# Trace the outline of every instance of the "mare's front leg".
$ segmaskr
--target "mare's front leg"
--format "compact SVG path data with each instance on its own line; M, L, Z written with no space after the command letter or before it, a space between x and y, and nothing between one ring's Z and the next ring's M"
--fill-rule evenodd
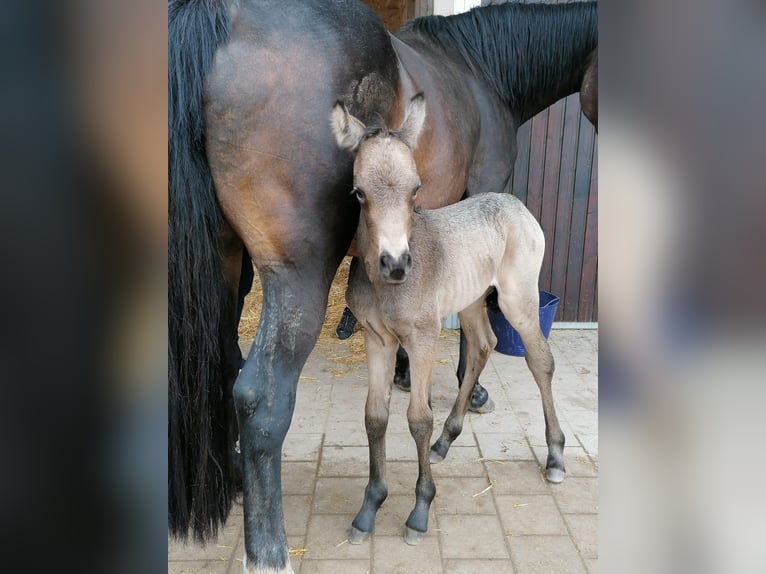
M484 299L481 298L459 314L461 326L461 333L465 338L465 349L461 346L461 351L465 350L467 370L464 366L460 389L450 414L446 420L441 435L431 448L430 459L432 463L441 462L446 456L451 444L461 433L464 419L478 383L478 377L483 370L496 343L496 338L491 328L485 308Z
M414 330L402 343L409 354L412 385L407 415L410 431L415 441L418 455L419 474L416 486L416 503L406 522L405 543L412 545L421 542L428 527L429 510L436 491L431 471L429 456L429 444L433 429L433 417L430 398L432 368L435 358L440 325L437 319L431 327Z
M380 325L371 325L368 321L365 325L365 347L368 361L369 381L365 413L365 425L368 438L370 463L369 478L361 508L353 521L349 537L350 544L358 544L365 540L373 530L376 513L388 495L385 477L386 450L385 437L388 421L394 363L398 341Z

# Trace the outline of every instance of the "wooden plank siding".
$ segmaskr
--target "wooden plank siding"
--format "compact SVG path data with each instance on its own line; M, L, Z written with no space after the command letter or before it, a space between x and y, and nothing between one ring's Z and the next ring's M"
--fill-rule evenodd
M598 215L597 140L594 128L581 113L578 94L573 94L545 110L520 127L517 135L518 149L512 184L513 193L523 201L541 224L546 238L546 252L540 278L540 288L558 295L561 300L555 320L585 322L598 321L597 279L598 267L597 244ZM389 30L395 30L410 17L433 13L433 0L363 0L382 16ZM503 0L483 0L483 4L498 3ZM543 0L552 4L560 0Z
M513 193L523 201L540 223L546 238L546 252L540 276L540 289L557 294L561 299L555 321L597 321L597 202L598 198L597 171L597 140L594 128L581 113L578 94L573 94L543 111L521 127L517 134L518 150L512 185Z

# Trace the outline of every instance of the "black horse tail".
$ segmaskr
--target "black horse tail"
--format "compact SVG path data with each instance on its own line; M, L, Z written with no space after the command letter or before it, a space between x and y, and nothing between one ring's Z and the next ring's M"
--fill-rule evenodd
M222 367L223 318L228 303L219 250L220 211L217 204L205 150L202 95L203 81L210 67L217 47L228 40L230 20L226 2L219 0L170 0L168 4L168 137L169 170L168 199L168 391L168 529L174 537L186 539L191 529L195 539L203 541L215 535L229 514L233 492L233 460L229 438L229 408Z

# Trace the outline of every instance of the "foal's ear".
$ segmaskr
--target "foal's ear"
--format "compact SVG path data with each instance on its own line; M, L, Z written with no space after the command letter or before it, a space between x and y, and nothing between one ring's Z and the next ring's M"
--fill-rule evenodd
M366 127L359 119L351 115L343 102L337 101L331 113L330 119L333 133L339 146L349 150L353 153L356 151L364 136Z
M414 96L407 105L405 112L405 118L398 132L399 137L413 150L416 148L419 137L422 131L426 115L426 103L422 92Z

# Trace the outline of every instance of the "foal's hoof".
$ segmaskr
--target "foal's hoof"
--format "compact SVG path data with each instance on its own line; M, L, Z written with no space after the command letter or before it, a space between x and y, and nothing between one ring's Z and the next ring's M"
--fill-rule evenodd
M431 464L437 464L443 461L445 457L437 452L433 450L431 450L429 454L429 459Z
M413 546L417 545L424 539L425 532L421 532L413 529L409 527L406 527L404 539L407 544Z
M549 482L556 483L561 483L564 479L565 475L565 471L561 469L555 468L547 468L545 474L546 478Z
M487 414L493 412L495 409L495 402L489 397L488 392L478 381L473 390L469 406L469 410L480 414Z
M370 536L370 532L363 531L351 525L351 529L348 538L349 543L355 545L361 544L363 542Z

